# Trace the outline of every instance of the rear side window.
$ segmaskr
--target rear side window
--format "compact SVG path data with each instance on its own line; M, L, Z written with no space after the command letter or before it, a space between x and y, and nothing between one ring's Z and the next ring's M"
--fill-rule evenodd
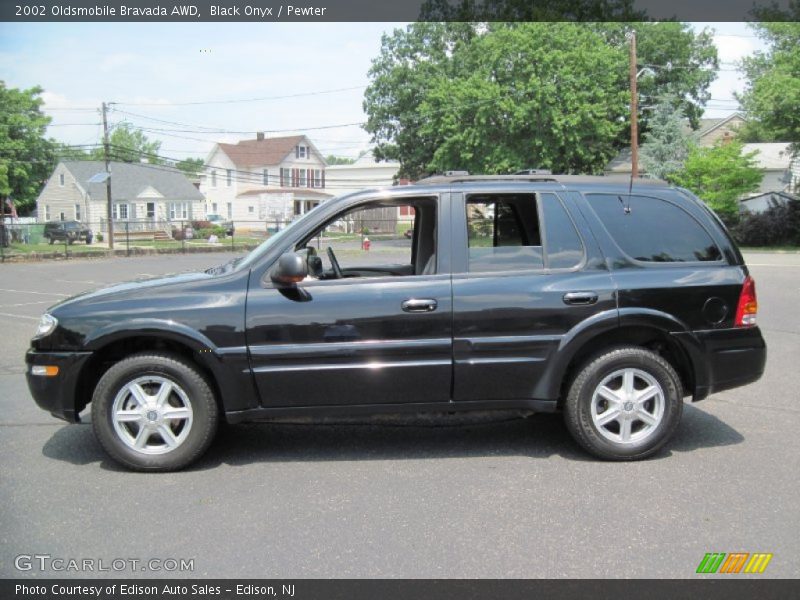
M544 265L542 244L539 228L536 196L532 194L494 194L469 196L466 205L470 272L488 272L543 269Z
M493 194L468 196L466 205L467 215L470 272L527 271L533 270L573 268L580 264L584 255L583 245L575 227L558 197L550 193L535 194ZM541 211L544 233L539 217Z
M554 269L573 268L580 264L584 255L583 245L574 225L558 197L554 194L540 194L545 231L545 240L547 263L547 268Z
M722 255L706 230L688 213L674 204L652 197L604 194L590 194L588 198L593 209L618 246L632 258L645 262L691 262L720 260Z

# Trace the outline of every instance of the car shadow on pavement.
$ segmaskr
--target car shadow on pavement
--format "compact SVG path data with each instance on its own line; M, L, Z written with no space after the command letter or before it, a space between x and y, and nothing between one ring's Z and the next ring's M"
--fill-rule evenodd
M280 423L255 423L223 426L208 451L189 471L213 469L223 465L243 466L255 463L286 462L400 460L505 456L522 456L534 459L556 456L575 461L594 461L572 440L560 416L555 414L538 414L525 418L511 417L450 423L447 418L400 419L396 422L332 424ZM673 453L742 443L744 437L718 418L687 404L681 424L666 448L650 460L666 459ZM58 429L42 448L46 457L78 465L96 463L108 470L123 470L108 458L94 437L91 427L84 425L71 425Z

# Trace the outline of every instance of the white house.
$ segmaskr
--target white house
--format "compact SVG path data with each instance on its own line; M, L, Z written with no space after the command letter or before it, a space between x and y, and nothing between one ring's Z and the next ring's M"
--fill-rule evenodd
M357 159L353 164L345 165L332 165L327 168L327 180L331 190L335 190L336 196L371 188L386 187L398 184L397 177L400 167L400 163L396 161L377 162L372 152L369 151ZM411 220L413 216L412 209L407 206L399 207L397 217L401 220Z
M753 157L756 167L762 171L764 175L758 190L752 195L760 195L769 192L791 192L796 188L799 179L796 164L797 160L792 157L791 143L748 143L743 145L742 154L757 153Z
M202 195L181 171L167 166L119 162L111 162L109 168L111 175L111 192L114 221L127 222L131 231L170 231L172 225L181 221L203 218L204 214L204 200ZM96 176L105 173L105 164L101 161L60 161L37 199L37 221L42 222L64 220L77 220L87 224L97 231L106 231L107 213L107 191L105 182L89 182Z
M357 159L353 164L328 166L326 171L327 181L331 189L338 195L344 194L371 188L392 186L396 184L396 177L400 167L400 163L396 161L377 162L372 152L369 151Z
M303 135L285 137L267 138L259 132L255 140L244 140L235 144L217 143L206 160L206 167L201 177L200 191L206 196L206 211L210 214L218 214L233 221L238 230L257 230L272 226L279 227L297 215L305 213L332 196L326 192L326 161L307 137Z

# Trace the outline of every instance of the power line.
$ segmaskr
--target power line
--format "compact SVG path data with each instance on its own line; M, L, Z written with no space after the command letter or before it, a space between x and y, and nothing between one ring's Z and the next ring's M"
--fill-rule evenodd
M229 104L253 102L277 100L322 95L336 93L360 89L364 89L368 86L362 85L310 92L306 92L286 95L252 98L242 99L216 100L181 102L158 102L148 103L126 102L116 102L113 104L129 106L186 106L197 105L220 104Z

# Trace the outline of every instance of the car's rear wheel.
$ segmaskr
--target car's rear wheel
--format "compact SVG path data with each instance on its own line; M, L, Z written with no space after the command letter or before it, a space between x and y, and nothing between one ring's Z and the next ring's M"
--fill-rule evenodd
M566 425L578 443L595 456L611 460L634 460L644 458L656 452L666 443L680 421L683 405L681 381L672 365L657 353L640 347L623 347L609 350L585 363L578 371L570 386L564 407Z
M54 238L51 236L47 236L47 238L49 242L50 245L53 245L54 243Z
M95 433L101 444L112 458L129 468L146 471L167 471L181 469L197 459L207 448L212 440L217 427L218 411L214 395L208 383L196 367L176 355L156 353L144 353L129 357L112 366L101 378L94 392L92 402L92 420Z

